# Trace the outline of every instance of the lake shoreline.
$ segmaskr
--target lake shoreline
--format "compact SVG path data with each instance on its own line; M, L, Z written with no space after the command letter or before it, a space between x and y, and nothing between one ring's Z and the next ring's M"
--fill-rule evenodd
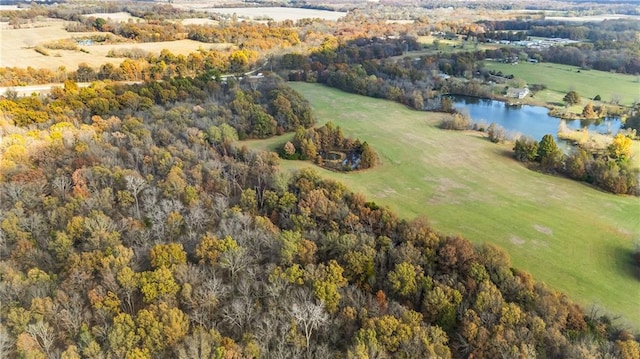
M521 103L515 106L504 99L473 96L453 95L449 94L448 97L452 99L455 111L469 116L473 122L479 124L485 122L487 126L492 123L499 125L507 131L512 133L525 135L539 140L546 134L552 134L556 139L561 124L564 123L563 127L572 130L581 130L585 128L590 132L612 137L622 129L622 122L620 117L607 117L603 119L588 120L576 118L563 118L552 115L547 107Z
M513 108L518 108L522 106L528 106L543 107L547 109L548 111L547 115L562 120L574 121L578 120L583 121L583 120L600 122L598 121L605 121L612 118L620 119L620 116L607 116L589 119L580 116L576 114L575 116L562 116L563 114L554 113L554 110L559 109L559 107L546 103L539 103L535 101L528 101L522 102L518 101L514 102L514 99L500 96L494 96L490 97L448 93L440 95L452 97L457 96L461 96L483 100L490 100L502 102L507 106Z

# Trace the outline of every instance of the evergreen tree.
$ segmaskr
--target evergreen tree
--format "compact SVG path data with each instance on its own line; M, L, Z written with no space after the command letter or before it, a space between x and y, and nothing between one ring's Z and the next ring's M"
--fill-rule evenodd
M557 145L552 135L546 133L541 140L538 145L537 156L539 161L544 169L554 169L560 164L562 157L562 152Z

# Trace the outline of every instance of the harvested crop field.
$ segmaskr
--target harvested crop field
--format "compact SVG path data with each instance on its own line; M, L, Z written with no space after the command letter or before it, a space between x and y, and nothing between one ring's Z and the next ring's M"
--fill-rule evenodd
M129 20L136 21L145 21L141 18L133 16L127 12L118 12L116 13L95 13L83 15L83 17L88 17L101 18L115 22L128 22Z
M176 22L179 22L186 26L187 25L208 25L217 26L219 23L219 21L206 18L187 18L180 20L176 20Z
M549 16L545 17L546 20L555 21L585 22L595 22L607 20L623 19L632 20L640 20L640 16L635 15L615 14L604 14L602 15L580 16Z
M306 18L320 18L326 20L330 20L334 21L346 15L346 12L296 8L274 7L257 7L235 8L217 8L213 7L208 3L191 3L187 4L174 4L176 8L191 10L190 9L222 14L230 16L236 14L239 18L256 19L262 20L267 18L277 21L291 20L295 21Z

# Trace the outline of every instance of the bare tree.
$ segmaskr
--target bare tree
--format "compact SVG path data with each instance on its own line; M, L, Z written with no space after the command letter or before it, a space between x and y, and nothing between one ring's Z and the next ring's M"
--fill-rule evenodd
M72 181L68 177L62 176L58 176L52 181L52 185L55 190L57 190L62 196L65 200L67 195L71 189L72 185Z
M86 218L84 223L85 229L91 233L107 233L112 232L117 230L117 226L115 222L111 218L107 216L103 213L98 213L90 217Z
M7 329L1 324L0 325L0 358L6 358L10 357L11 351L13 345L13 341Z
M232 249L225 252L221 255L219 263L220 267L228 270L230 275L233 280L240 271L244 269L249 265L250 259L245 248L243 247L237 247L239 248Z
M83 300L78 293L67 293L63 291L57 291L56 295L59 306L58 314L56 315L57 321L56 325L64 329L70 338L77 336L88 312L83 305Z
M610 101L612 104L619 105L622 100L622 96L618 93L613 93L611 96L611 101Z
M26 186L22 183L14 182L9 182L4 184L4 190L3 192L7 194L11 200L11 202L17 202L22 200L23 195Z
M222 312L223 320L237 330L237 333L244 333L248 324L252 323L257 313L256 305L252 302L251 298L246 297L244 298L237 298L232 301L231 304L225 307Z
M227 289L222 282L222 281L215 276L211 276L200 285L194 289L192 296L193 301L192 305L193 309L190 316L192 321L210 330L214 322L214 317L221 299L226 295Z
M8 243L4 230L0 229L0 258L1 260L7 251L7 243ZM0 212L0 221L2 220L2 216Z
M38 321L37 323L28 325L26 330L28 334L36 340L44 352L51 358L53 353L52 351L55 340L55 334L53 330L48 323L42 321Z
M185 216L185 222L188 236L190 240L195 240L204 227L209 223L210 219L202 205L198 203L188 208L188 212Z
M136 210L136 218L140 219L139 199L138 197L141 192L148 186L146 182L143 178L136 176L132 175L128 175L125 177L126 185L127 189L132 192L135 200Z
M328 315L324 309L323 305L315 303L308 295L293 304L290 310L291 315L304 330L307 351L309 349L310 341L313 331L326 324L329 318Z
M33 237L38 243L42 248L47 248L49 241L49 237L47 232L49 229L43 215L38 212L31 212L29 216L23 221L21 223L27 231L31 233Z
M263 315L258 322L254 324L255 329L254 330L255 337L266 357L273 358L283 358L300 357L291 355L288 349L291 347L289 341L289 335L291 328L291 323L286 320L281 320L281 317L275 313L268 313L267 315Z
M191 335L186 337L183 342L177 347L176 352L177 358L182 359L206 359L215 357L215 352L216 344L211 334L203 329L198 329Z

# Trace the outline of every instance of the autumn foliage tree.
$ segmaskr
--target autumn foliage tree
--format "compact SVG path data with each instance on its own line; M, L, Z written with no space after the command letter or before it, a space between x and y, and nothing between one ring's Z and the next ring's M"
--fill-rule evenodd
M580 103L581 101L579 94L575 91L572 90L567 93L563 98L563 100L566 104L571 105L575 105Z
M590 102L583 108L582 115L585 119L594 119L598 117L598 116L594 109L593 103Z

